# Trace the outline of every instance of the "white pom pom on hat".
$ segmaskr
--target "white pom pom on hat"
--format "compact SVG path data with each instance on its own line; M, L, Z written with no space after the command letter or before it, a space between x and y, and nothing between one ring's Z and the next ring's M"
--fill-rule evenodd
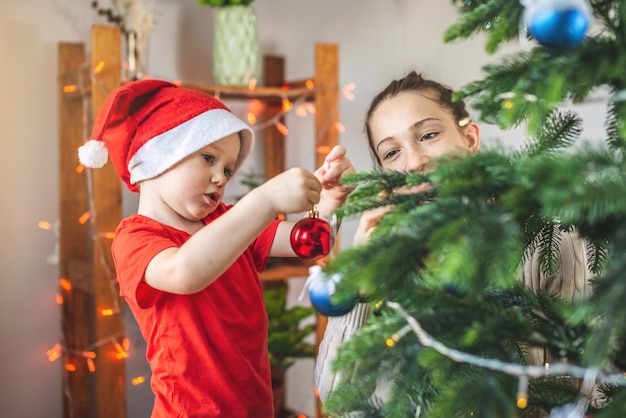
M80 163L89 168L100 168L104 166L108 159L108 152L104 142L96 140L89 140L78 149L78 155Z
M241 147L237 162L236 170L252 149L254 135L249 126L235 116L224 104L214 97L198 91L181 87L166 81L151 79L144 79L125 84L110 94L97 114L91 139L81 146L78 151L80 163L91 168L100 168L107 162L107 153L119 176L131 191L139 191L138 182L158 176L194 152L233 133L240 133Z

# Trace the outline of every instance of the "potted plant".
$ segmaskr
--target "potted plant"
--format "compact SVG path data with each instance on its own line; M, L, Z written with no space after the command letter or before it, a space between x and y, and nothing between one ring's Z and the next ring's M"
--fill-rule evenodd
M220 85L241 86L248 86L252 80L258 80L261 74L261 60L256 15L251 5L254 0L197 0L197 4L201 6L207 6L215 8L217 12L215 18L213 48L213 77L215 82Z
M275 413L274 418L288 418L292 413L286 409L284 404L285 390L285 372L293 365L295 360L299 358L313 358L315 354L315 344L307 342L307 338L315 333L317 326L313 323L304 326L302 322L314 316L315 312L312 307L298 306L287 308L287 297L288 285L286 281L264 282L264 298L269 321L268 332L268 348L270 359L272 375L272 384L274 392L274 403Z
M200 5L214 7L224 7L229 6L246 5L250 5L253 0L198 0L198 4Z

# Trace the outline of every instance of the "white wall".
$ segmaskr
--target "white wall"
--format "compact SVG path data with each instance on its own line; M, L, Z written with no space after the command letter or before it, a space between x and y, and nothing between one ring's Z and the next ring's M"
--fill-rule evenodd
M0 100L0 183L3 196L0 208L3 242L0 257L2 279L0 283L0 353L3 369L0 379L0 410L5 418L61 417L61 364L47 362L45 351L60 340L60 308L54 303L57 292L57 266L47 263L48 256L54 252L56 239L53 233L38 229L37 224L41 220L53 222L58 218L58 176L56 70L57 43L61 41L89 42L90 24L98 21L87 0L5 0L0 3L0 78L2 84ZM491 58L485 56L480 38L448 45L441 43L443 31L458 17L452 1L434 0L256 0L254 6L257 12L263 53L283 54L287 57L287 79L298 79L312 76L314 42L337 42L340 46L340 80L342 84L356 82L355 101L341 100L340 118L347 130L341 137L357 170L370 168L370 161L363 134L363 118L370 99L393 78L401 76L410 69L417 69L456 88L479 77L481 66ZM203 82L211 82L210 60L213 10L197 6L195 0L154 0L154 6L161 14L150 40L149 70L153 77ZM312 147L306 146L312 135L312 122L289 119L288 166L299 165L313 169ZM128 388L129 417L147 416L150 409L151 396L147 385ZM313 402L310 391L290 390L288 402L290 407L312 414ZM292 368L289 378L292 384L311 385L312 361L304 361ZM143 374L147 369L141 357L141 339L130 326L131 342L139 344L138 354L128 361L128 375ZM134 211L134 197L126 194L125 213ZM499 133L493 128L484 127L483 141ZM344 227L344 246L355 224L349 222ZM296 296L299 289L296 285L291 292Z

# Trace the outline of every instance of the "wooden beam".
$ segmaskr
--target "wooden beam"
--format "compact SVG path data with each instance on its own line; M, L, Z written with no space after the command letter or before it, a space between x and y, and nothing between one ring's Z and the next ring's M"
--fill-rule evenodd
M315 43L315 74L314 78L315 90L315 105L316 109L315 122L315 168L323 165L325 157L332 148L339 143L339 132L336 127L339 120L339 48L338 44L322 43ZM328 318L318 313L317 318L317 334L316 353L323 337ZM316 405L316 414L318 418L322 416L321 404L318 398ZM339 235L335 240L335 250L339 244Z
M265 144L264 148L265 152L264 158L265 168L265 180L269 179L284 171L285 167L285 137L273 126L269 126L264 132L264 136L263 140ZM283 85L285 78L284 74L285 70L284 57L280 56L264 56L264 83L266 86L275 87ZM265 118L271 118L281 111L282 102L275 103L266 103L266 109L264 113ZM281 116L279 120L284 124L284 117Z
M63 367L62 372L63 417L89 417L89 373L85 358L76 354L87 349L90 342L92 287L84 284L90 282L90 274L86 281L84 271L76 266L89 265L92 259L91 242L88 225L79 223L79 217L88 210L86 181L85 176L77 173L76 168L78 166L77 149L83 143L84 133L83 123L84 105L82 96L69 94L81 88L80 77L81 69L85 62L85 46L81 43L59 43L58 48L58 87L59 131L58 135L59 163L59 273L61 278L66 280L73 286L61 288L63 299L61 310L62 343L64 347L62 358Z
M316 148L316 155L315 166L316 168L322 165L325 157L332 147L339 144L339 132L336 125L339 120L339 48L338 44L319 43L315 43L315 98L316 116L315 120Z
M115 171L111 162L92 172L92 181L94 218L93 273L95 316L94 338L99 342L108 341L97 348L96 367L96 409L98 418L126 418L125 367L124 359L117 359L118 351L114 343L121 343L124 337L123 302L119 295L111 252L111 239L104 236L107 232L114 232L122 217L122 183ZM116 26L94 26L92 30L91 47L91 68L95 69L92 90L92 109L94 118L108 94L121 85L121 37L120 28ZM102 316L102 312L109 309L113 311L114 315Z

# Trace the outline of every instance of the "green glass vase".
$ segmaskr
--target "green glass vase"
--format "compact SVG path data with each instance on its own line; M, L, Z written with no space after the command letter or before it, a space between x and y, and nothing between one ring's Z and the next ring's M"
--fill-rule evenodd
M257 25L255 12L250 5L226 6L218 8L216 15L213 51L213 77L216 84L235 86L247 86L251 79L259 80L261 70L261 61Z

